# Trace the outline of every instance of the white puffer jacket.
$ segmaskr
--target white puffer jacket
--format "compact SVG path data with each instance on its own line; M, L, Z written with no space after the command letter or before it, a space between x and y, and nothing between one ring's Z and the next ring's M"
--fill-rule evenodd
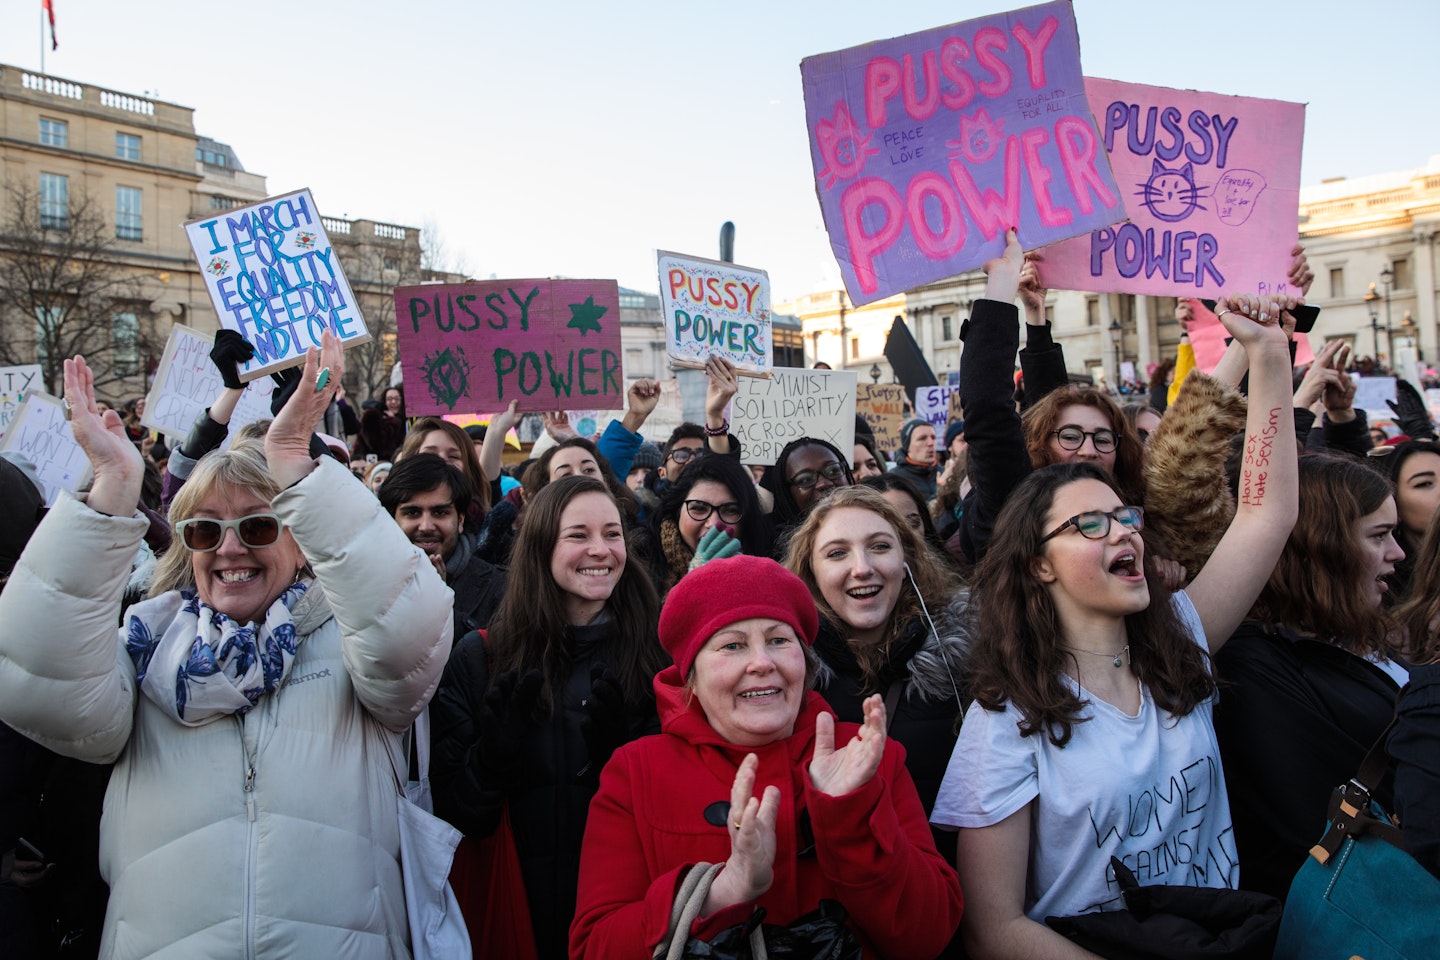
M101 827L101 870L111 889L101 956L107 958L408 958L408 932L400 870L393 752L400 754L401 733L429 702L451 649L453 596L420 549L413 547L371 494L339 464L325 457L314 473L276 497L273 505L316 571L316 582L291 612L301 641L285 684L242 718L228 717L197 727L182 727L136 691L135 672L116 626L122 588L147 521L107 517L66 496L40 525L0 599L0 720L58 753L98 763L118 760L107 791Z

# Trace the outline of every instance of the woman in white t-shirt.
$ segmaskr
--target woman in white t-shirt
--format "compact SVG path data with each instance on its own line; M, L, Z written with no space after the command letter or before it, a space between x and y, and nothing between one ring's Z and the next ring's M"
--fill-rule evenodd
M974 703L967 714L931 819L939 826L960 827L957 864L967 899L964 933L972 958L1092 956L1044 925L1044 917L1123 908L1109 858L1119 857L1142 882L1233 888L1238 870L1211 710L1215 692L1207 658L1234 632L1266 580L1296 518L1296 466L1288 343L1277 316L1296 301L1230 297L1217 307L1222 322L1247 352L1252 379L1240 495L1235 517L1213 555L1185 592L1170 596L1146 568L1142 510L1124 504L1103 472L1089 464L1058 464L1036 471L1009 496L974 584L979 621L972 657Z

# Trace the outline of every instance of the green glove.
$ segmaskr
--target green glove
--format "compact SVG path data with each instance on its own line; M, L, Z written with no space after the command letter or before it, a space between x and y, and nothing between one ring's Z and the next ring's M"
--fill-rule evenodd
M741 553L741 544L726 525L718 524L706 532L699 541L693 558L688 569L692 571L712 560L732 557Z

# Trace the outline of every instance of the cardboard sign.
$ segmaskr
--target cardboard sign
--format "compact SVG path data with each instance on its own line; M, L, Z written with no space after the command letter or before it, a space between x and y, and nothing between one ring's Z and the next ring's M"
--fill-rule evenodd
M1086 78L1086 88L1132 222L1093 230L1089 236L1047 248L1041 277L1050 288L1165 296L1215 296L1225 293L1287 296L1290 252L1297 239L1304 105Z
M856 390L856 412L863 417L874 433L877 449L885 453L895 450L900 442L900 430L904 423L905 387L901 384L858 384Z
M1187 328L1195 358L1197 368L1206 373L1212 372L1226 351L1229 334L1215 313L1206 308L1200 300L1189 299L1193 318ZM1294 366L1299 367L1314 361L1314 354L1307 334L1296 333L1293 338L1296 344Z
M661 306L665 324L667 355L675 366L703 369L709 356L723 355L743 374L768 375L773 366L770 288L767 272L733 264L661 251L657 253Z
M806 436L824 440L834 445L847 460L853 451L856 404L857 372L782 368L774 368L771 379L743 378L738 381L738 391L732 401L731 431L742 443L742 463L773 465L784 447L793 440Z
M678 378L659 381L661 392L656 406L647 419L641 431L645 439L659 446L663 446L675 429L684 421L682 396L680 392Z
M860 305L969 270L1003 253L1005 229L1016 224L1027 248L1084 235L1125 218L1125 209L1095 126L1082 75L1078 34L1071 4L1063 0L808 58L800 64L815 180L826 227L851 300Z
M0 436L4 435L9 424L19 409L23 397L28 390L45 390L41 367L37 364L0 367Z
M407 393L407 412L413 415L445 415L458 411L503 410L516 398L521 411L551 411L565 409L618 409L624 406L625 386L621 371L621 334L618 285L614 280L565 280L527 279L400 287L394 292L400 353Z
M19 452L36 467L37 474L45 489L47 506L55 504L61 490L76 491L89 471L89 461L75 440L66 416L62 401L46 393L30 392L24 398L0 444L0 450Z
M915 395L915 407L916 417L925 420L933 426L937 434L943 436L951 411L952 395L958 405L959 389L946 386L929 386L918 388Z
M141 425L183 441L198 418L213 402L223 387L222 378L209 357L213 338L178 323L173 327L147 397ZM226 448L239 429L255 421L271 417L270 402L276 385L268 376L248 383L228 423L229 433L221 448Z
M1356 389L1353 405L1356 409L1365 411L1370 420L1388 419L1395 415L1386 402L1397 400L1396 386L1397 378L1393 376L1372 376L1366 377L1359 374L1352 374Z
M323 330L330 329L348 347L372 339L308 189L185 223L184 227L222 326L239 331L256 348L256 356L241 368L242 381L300 363L311 346L319 348Z

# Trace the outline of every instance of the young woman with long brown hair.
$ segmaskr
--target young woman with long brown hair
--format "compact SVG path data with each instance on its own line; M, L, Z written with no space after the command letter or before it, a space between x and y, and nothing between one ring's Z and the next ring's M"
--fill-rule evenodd
M1093 463L1059 463L1035 471L1011 494L995 523L996 534L975 576L973 600L978 614L971 656L974 703L967 712L931 821L959 829L957 864L969 903L963 929L972 958L1092 956L1044 925L1044 918L1122 907L1109 863L1118 856L1145 882L1233 887L1237 870L1211 712L1215 688L1207 663L1246 614L1293 524L1295 475L1289 351L1276 315L1295 302L1233 297L1221 303L1220 318L1250 355L1252 390L1247 432L1258 440L1245 465L1249 478L1235 516L1213 557L1185 592L1171 595L1146 567L1142 511L1124 502L1109 474ZM1007 261L988 265L991 278L1020 267ZM1190 853L1162 860L1158 851L1181 851Z

